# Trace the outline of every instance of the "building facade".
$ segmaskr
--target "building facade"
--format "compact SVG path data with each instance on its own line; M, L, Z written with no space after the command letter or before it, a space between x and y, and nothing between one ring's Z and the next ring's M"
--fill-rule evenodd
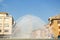
M42 28L43 29L38 29L33 31L32 34L32 38L33 38L36 39L34 38L39 39L51 39L51 33L50 35L48 29Z
M9 14L4 12L0 12L0 36L3 35L11 35L12 33L12 27L14 22L13 17L9 15Z
M48 26L52 28L51 29L55 38L59 37L60 35L60 15L58 15L56 16L51 17L47 20L49 20L49 25L51 26Z

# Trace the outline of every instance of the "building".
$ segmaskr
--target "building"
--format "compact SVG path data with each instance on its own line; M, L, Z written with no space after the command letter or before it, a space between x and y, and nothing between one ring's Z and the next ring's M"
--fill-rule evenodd
M60 15L58 15L56 16L51 17L47 20L49 20L49 24L50 26L48 27L51 27L52 32L54 36L54 38L60 37Z
M0 36L7 35L11 35L12 33L12 27L14 23L13 17L9 15L9 14L4 12L0 12Z
M32 38L35 39L35 38L38 39L51 39L51 35L49 33L48 29L43 28L41 29L42 28L35 30L32 32Z

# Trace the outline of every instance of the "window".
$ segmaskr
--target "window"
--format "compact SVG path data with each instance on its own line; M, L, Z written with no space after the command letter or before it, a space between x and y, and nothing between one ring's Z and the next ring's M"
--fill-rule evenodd
M59 28L60 30L60 25Z
M8 19L8 17L4 18L7 19Z
M1 33L1 29L0 31Z
M4 24L5 27L9 27L9 24L7 23Z
M0 17L0 22L2 19L2 17Z
M59 19L57 23L60 24L60 20Z
M0 27L2 27L2 23L0 23Z
M4 30L4 32L9 32L9 30Z
M3 18L1 17L0 17L1 20Z
M59 30L59 34L60 36L60 32Z
M8 19L10 18L6 17L5 20L6 21L10 21Z

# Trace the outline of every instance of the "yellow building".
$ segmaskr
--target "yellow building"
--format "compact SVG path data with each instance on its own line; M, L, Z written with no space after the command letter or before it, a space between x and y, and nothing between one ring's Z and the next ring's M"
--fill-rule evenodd
M49 24L50 26L48 27L51 27L52 32L55 38L58 38L56 37L60 36L60 15L55 16L51 17L47 20L49 20Z
M13 17L9 15L9 14L4 12L0 12L0 35L8 35L12 34L12 26L14 22Z

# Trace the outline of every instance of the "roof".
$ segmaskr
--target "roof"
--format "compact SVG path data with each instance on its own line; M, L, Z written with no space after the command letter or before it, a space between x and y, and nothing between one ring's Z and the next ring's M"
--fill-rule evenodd
M4 12L0 12L0 14L4 14L8 15L8 13Z
M50 21L54 19L60 19L60 14L58 14L58 15L50 17L48 20Z

